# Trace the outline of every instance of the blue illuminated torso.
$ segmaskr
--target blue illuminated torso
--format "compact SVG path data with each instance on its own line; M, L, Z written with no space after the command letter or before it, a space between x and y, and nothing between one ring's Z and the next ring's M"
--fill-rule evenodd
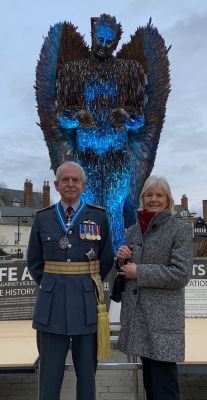
M81 164L85 171L88 181L83 200L87 202L104 206L107 210L109 214L109 221L112 233L112 239L115 253L124 240L123 208L130 189L131 169L129 155L128 134L127 129L120 130L113 128L110 122L110 115L112 111L119 107L128 108L132 108L130 90L131 80L133 80L135 92L139 93L139 76L132 60L121 60L113 59L101 60L91 57L92 58L68 63L63 70L64 93L64 100L67 108L75 112L82 109L87 111L93 116L94 124L94 128L82 128L80 125L75 128L76 143L74 157L75 161ZM68 130L68 140L70 140L70 130ZM127 79L123 79L122 71Z
M108 74L107 79L96 74L94 76L90 76L85 83L84 94L84 108L88 110L93 116L96 127L87 130L80 128L77 129L76 141L79 151L84 151L91 148L96 154L103 154L112 149L115 150L124 148L127 143L127 131L119 131L113 128L109 122L109 115L113 108L117 107L118 101L118 87L114 75L113 77Z
M93 149L94 152L100 155L103 154L112 149L117 150L125 147L127 142L127 132L120 132L114 129L110 126L104 128L93 128L85 130L81 128L77 129L76 143L78 147L79 151L84 151L88 149Z

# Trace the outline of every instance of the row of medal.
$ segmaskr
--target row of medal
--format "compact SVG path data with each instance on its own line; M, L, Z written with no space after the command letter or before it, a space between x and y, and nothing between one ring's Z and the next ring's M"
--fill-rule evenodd
M96 224L93 222L85 221L79 225L79 235L81 239L94 240L101 240L100 230L100 226Z

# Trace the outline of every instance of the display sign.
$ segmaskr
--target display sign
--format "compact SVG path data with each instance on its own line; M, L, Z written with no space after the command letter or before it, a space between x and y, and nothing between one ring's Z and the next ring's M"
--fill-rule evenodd
M0 262L0 320L17 320L32 319L38 290L37 286L29 273L26 261L22 260L8 261L4 260ZM207 258L194 258L191 278L185 289L185 312L186 318L207 318ZM105 299L108 310L110 306L110 294L114 279L116 275L113 270L107 277L104 283Z
M38 290L39 289L29 273L26 261L20 260L10 261L2 260L0 263L0 321L7 320L19 320L32 319ZM110 304L110 295L111 285L114 279L114 275L110 273L104 284L105 301L108 309Z
M207 318L207 258L194 258L192 271L191 278L188 284L185 288L185 318ZM110 321L116 322L120 323L120 311L121 303L116 303L112 301L110 305L109 316L110 314Z
M192 275L190 281L185 289L185 312L186 318L207 318L207 258L194 258L193 263Z
M35 302L36 302L37 292L38 289L36 284L32 278L28 270L26 261L20 260L13 261L1 261L0 264L0 321L11 320L19 320L32 319Z

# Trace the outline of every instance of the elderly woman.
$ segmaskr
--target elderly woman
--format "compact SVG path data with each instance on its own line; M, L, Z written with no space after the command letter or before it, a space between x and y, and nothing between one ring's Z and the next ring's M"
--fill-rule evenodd
M172 215L173 206L174 202L168 182L162 177L151 176L146 180L140 197L141 209L138 213L138 221L136 225L130 227L127 232L126 246L121 246L117 252L117 256L121 271L120 273L126 277L125 290L122 295L121 317L121 329L119 339L119 349L128 354L140 356L143 364L143 377L147 400L179 400L179 390L177 368L176 362L184 359L185 344L184 339L185 312L184 307L184 289L190 278L192 267L192 228L190 224L179 219ZM126 264L125 260L129 260Z

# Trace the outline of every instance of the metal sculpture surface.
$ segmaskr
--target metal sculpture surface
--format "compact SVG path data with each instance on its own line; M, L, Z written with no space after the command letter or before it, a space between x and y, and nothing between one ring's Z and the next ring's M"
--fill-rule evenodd
M145 180L149 175L153 167L157 148L164 120L167 100L170 88L168 53L163 39L157 30L149 22L147 26L138 28L129 43L123 45L120 51L113 57L113 53L121 37L122 29L114 17L103 14L99 17L91 19L92 46L90 51L81 35L71 23L59 23L50 28L41 50L36 72L36 95L41 126L49 151L52 168L55 172L60 163L66 160L74 160L80 163L86 172L88 184L85 194L85 201L106 207L108 211L114 248L115 251L124 242L124 223L128 226L135 222L135 211L138 205L139 194Z

